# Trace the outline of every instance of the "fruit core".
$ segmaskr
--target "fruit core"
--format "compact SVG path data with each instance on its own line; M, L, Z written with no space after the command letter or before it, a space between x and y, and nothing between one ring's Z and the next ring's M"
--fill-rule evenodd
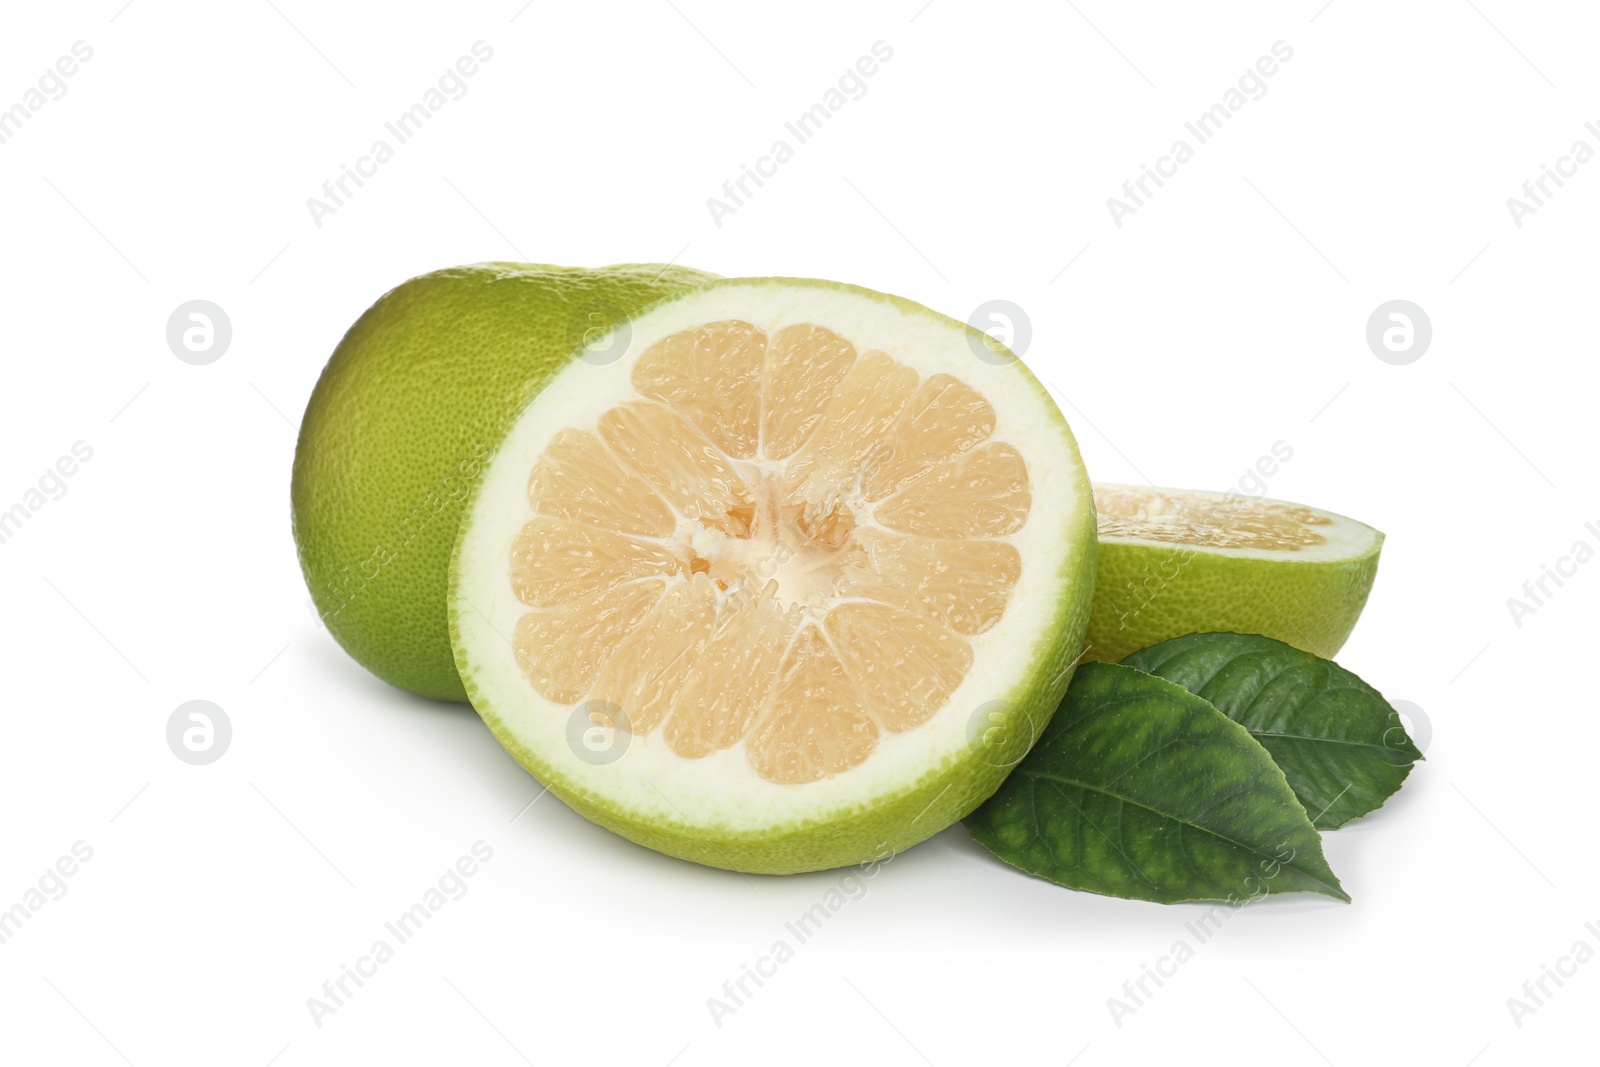
M1326 542L1325 536L1314 527L1331 525L1332 520L1303 507L1229 494L1193 493L1100 486L1094 487L1100 537L1126 537L1202 547L1257 549L1294 552Z
M642 736L656 733L676 755L695 760L740 747L755 772L769 781L797 785L848 772L866 762L886 737L920 727L944 707L973 666L973 641L1002 618L1022 569L1012 538L1027 522L1031 501L1027 466L1017 449L995 437L996 413L983 394L951 374L923 375L879 350L860 353L846 336L819 324L797 324L767 332L746 321L728 319L683 330L649 345L632 369L632 392L589 425L558 430L533 466L527 487L531 514L509 552L508 582L524 606L511 641L530 686L552 703L584 706L595 721Z

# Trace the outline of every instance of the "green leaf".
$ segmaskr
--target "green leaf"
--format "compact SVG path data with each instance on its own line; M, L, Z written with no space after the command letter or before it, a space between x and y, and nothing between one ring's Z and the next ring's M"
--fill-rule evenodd
M1268 894L1307 890L1349 901L1323 857L1320 839L1283 776L1264 749L1243 728L1187 689L1127 666L1091 662L1078 668L1062 704L1034 747L993 796L965 821L973 837L1007 863L1065 886L1108 895L1167 903L1210 899L1239 903Z
M1130 654L1122 663L1167 679L1208 700L1230 718L1242 725L1270 752L1318 829L1332 829L1376 809L1398 789L1422 755L1404 729L1396 712L1375 689L1339 665L1265 636L1210 632L1179 637Z

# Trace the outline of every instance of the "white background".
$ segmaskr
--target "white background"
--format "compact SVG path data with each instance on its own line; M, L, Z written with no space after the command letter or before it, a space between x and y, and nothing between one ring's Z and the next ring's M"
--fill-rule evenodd
M0 37L0 108L16 102L79 39L94 55L0 150L4 340L0 510L20 501L79 440L94 454L0 551L6 678L0 909L17 902L78 840L94 854L0 951L0 1059L81 1064L546 1063L1059 1063L1506 1064L1592 1060L1600 962L1585 965L1518 1028L1505 1003L1600 921L1600 862L1591 843L1597 722L1593 677L1600 561L1585 564L1518 626L1506 603L1581 540L1600 549L1594 454L1597 161L1516 227L1505 202L1600 119L1594 14L1578 5L1350 0L1280 4L809 3L788 8L701 0L316 4L302 0L10 5ZM1167 953L1200 911L1075 894L1001 866L956 827L896 859L719 1028L706 1006L841 877L746 878L655 856L581 820L524 775L468 710L390 690L347 659L309 612L288 529L288 481L299 413L340 333L381 292L411 275L458 262L521 258L572 265L671 259L724 274L825 276L902 294L959 317L995 297L1024 307L1034 333L1025 359L1058 390L1096 479L1227 489L1279 440L1294 449L1268 491L1367 520L1389 534L1376 590L1340 661L1425 718L1429 757L1385 810L1324 839L1353 904L1296 896L1245 908L1119 1027L1106 1001ZM305 204L481 38L495 54L425 129L319 229ZM480 839L494 859L341 1009L315 1026L307 1002ZM1114 225L1105 203L1281 39L1294 58L1136 214ZM719 228L705 204L881 39L894 56L796 157ZM1368 314L1395 297L1416 301L1433 320L1433 345L1410 366L1381 363L1364 343ZM186 766L167 749L167 717L188 699L214 700L233 721L232 747L212 766ZM180 363L164 340L172 309L199 297L227 310L234 340L211 366Z

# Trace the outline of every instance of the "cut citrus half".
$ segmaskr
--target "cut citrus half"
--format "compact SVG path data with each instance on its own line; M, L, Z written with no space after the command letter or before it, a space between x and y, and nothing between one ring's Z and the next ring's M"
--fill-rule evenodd
M1129 653L1173 638L1200 632L1260 633L1329 659L1342 647L1365 604L1376 572L1384 534L1355 520L1307 506L1232 493L1095 484L1099 539L1097 579L1086 659L1119 661Z
M574 357L525 408L487 466L463 521L453 566L451 616L457 665L474 705L512 755L581 813L639 843L710 865L777 874L879 859L953 824L992 792L1055 710L1080 650L1093 578L1092 495L1069 427L1035 378L976 331L911 302L831 282L760 279L716 282L654 306Z

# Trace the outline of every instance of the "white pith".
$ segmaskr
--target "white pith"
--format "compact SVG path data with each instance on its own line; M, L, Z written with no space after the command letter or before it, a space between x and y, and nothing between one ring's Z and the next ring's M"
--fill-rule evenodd
M1085 548L1064 543L1066 531L1079 528L1091 501L1077 451L1058 411L1020 364L992 362L975 356L966 330L932 314L833 286L722 283L661 305L630 323L622 357L601 366L578 358L559 370L516 422L490 463L465 521L457 559L454 609L459 633L458 664L486 719L525 748L562 786L597 797L608 807L635 821L740 832L817 821L874 803L970 750L969 722L979 706L1008 694L1036 669L1040 649L1069 592L1061 575L1064 558ZM901 733L884 733L873 756L854 770L802 785L774 783L753 772L740 744L702 758L688 759L671 752L659 730L629 739L626 753L614 763L595 765L580 759L567 744L572 705L545 700L530 686L509 640L527 607L514 594L507 575L510 546L533 513L527 494L528 474L557 431L591 427L613 405L637 395L630 376L641 354L657 340L685 329L724 319L744 319L771 335L787 325L808 323L827 327L849 339L860 353L877 349L923 374L950 373L983 393L997 413L993 440L1017 448L1027 465L1032 502L1026 525L1006 539L1019 549L1023 570L999 622L971 639L974 665L944 707L925 724ZM731 549L710 530L687 530L707 559ZM611 338L597 341L593 351L608 351Z

